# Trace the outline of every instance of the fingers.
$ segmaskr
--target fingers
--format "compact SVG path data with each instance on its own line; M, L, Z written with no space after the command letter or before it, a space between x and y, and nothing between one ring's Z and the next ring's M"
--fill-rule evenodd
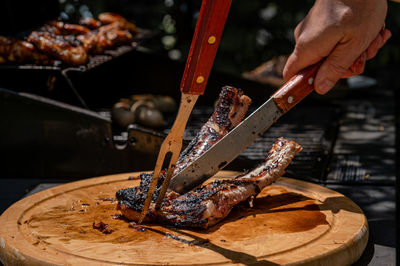
M294 50L286 62L283 72L283 77L285 81L287 81L303 69L319 62L327 56L333 50L340 39L340 35L332 31L333 27L325 30L317 28L315 26L306 26L310 24L307 20L303 20L295 29L295 36L296 44Z
M285 81L287 82L296 72L295 72L297 68L296 67L298 60L298 56L293 52L288 58L283 70L283 74L282 74Z
M353 64L356 60L358 56L348 52L352 50L351 45L348 43L340 44L335 48L332 52L324 61L321 66L316 76L315 81L315 89L317 93L322 94L326 94L337 82L341 78L347 73L347 71ZM363 69L363 65L365 65L365 60L361 57L360 62L358 67Z
M391 32L386 29L382 29L378 35L371 43L367 49L351 64L351 55L346 55L345 50L350 48L348 47L339 45L327 58L321 66L317 74L315 81L315 89L317 93L322 94L326 94L336 83L340 78L346 78L352 76L358 75L364 72L366 61L376 56L377 53L383 46L391 36ZM345 67L350 64L348 68Z
M345 78L357 75L359 75L364 72L365 67L367 59L367 52L365 52L361 54L352 65L346 72L344 76L341 78Z
M386 29L382 29L382 30L378 35L373 41L364 53L359 56L353 64L347 71L343 78L345 78L353 76L358 75L364 72L366 61L375 57L380 48L382 48L387 41L391 36L391 32L390 31Z
M390 31L386 29L382 29L380 33L378 35L372 42L365 52L359 56L353 64L347 71L343 78L345 78L353 76L358 75L364 72L366 61L375 57L380 48L382 48L387 41L391 36L391 32Z
M390 31L391 30L385 29L382 31L381 32L383 39L383 40L380 47L378 48L382 48L384 44L389 40L387 39L390 39L392 35Z
M283 72L283 77L285 81L287 81L296 74L300 71L308 66L316 63L323 59L321 58L323 57L316 56L316 53L306 53L311 50L310 49L302 51L296 46L294 51L289 57L285 65Z
M385 29L381 30L377 37L373 40L367 49L367 60L371 59L376 56L377 53L379 49L383 47L383 46L391 36L391 32L389 30Z
M364 72L366 61L376 56L376 55L379 50L387 41L391 37L391 33L388 29L383 29L364 52L358 57L354 59L355 55L347 52L353 50L348 44L339 44L326 59L318 71L315 82L315 89L318 94L326 94L337 82L341 78L345 78L358 75ZM306 49L301 49L301 46L296 46L294 51L289 57L284 69L283 74L285 81L289 80L293 76L301 70L308 66L316 63L323 59L314 53L313 54L307 53Z
M377 53L380 48L383 41L383 36L381 34L377 34L379 35L373 40L369 46L366 51L367 57L367 59L370 59L376 56Z

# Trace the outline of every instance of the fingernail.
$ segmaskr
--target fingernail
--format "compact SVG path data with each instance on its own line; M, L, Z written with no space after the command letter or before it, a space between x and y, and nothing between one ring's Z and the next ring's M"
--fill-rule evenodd
M318 84L317 83L316 89L317 93L322 94L322 95L327 93L327 92L333 88L334 84L332 81L328 80L323 80L323 81Z

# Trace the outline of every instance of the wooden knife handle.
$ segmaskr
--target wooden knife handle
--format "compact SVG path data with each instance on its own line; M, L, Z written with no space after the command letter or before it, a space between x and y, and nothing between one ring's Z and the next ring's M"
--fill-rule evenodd
M203 0L198 20L196 26L185 68L180 88L183 93L201 95L203 94L207 83L208 79L221 38L224 27L229 11L232 0Z
M294 76L279 89L271 96L276 104L281 110L284 114L288 111L302 100L309 94L314 90L314 82L315 76L321 64L321 62L306 68Z

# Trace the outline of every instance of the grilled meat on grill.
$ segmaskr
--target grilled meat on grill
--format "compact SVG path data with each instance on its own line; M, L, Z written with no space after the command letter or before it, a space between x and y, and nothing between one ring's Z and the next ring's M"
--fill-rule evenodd
M129 31L121 29L119 26L118 21L104 26L102 26L95 30L89 32L84 35L80 35L77 37L79 41L81 41L86 50L92 53L97 54L104 52L106 50L122 44L126 44L131 42L133 37Z
M113 23L117 23L119 28L121 29L130 31L132 33L138 33L138 29L137 29L136 25L130 22L126 19L120 15L118 14L106 12L105 13L101 13L98 17L99 21L104 25Z
M28 41L34 44L38 50L42 52L50 55L68 64L73 65L80 65L85 64L88 60L88 56L87 52L81 44L72 36L55 35L55 34L48 32L33 31L28 37Z
M99 28L101 26L101 22L93 18L87 17L80 19L79 24L88 28L92 30Z
M54 20L47 23L49 25L58 29L61 35L80 35L88 33L90 30L90 29L84 26L80 25L66 23L62 21L58 20Z
M28 37L28 42L4 37L0 37L0 63L9 62L31 62L42 65L54 64L55 58L66 64L73 65L78 65L87 64L89 53L98 54L122 44L130 44L133 38L132 34L136 34L138 30L134 24L117 14L108 13L104 13L99 15L99 21L92 18L85 18L80 20L80 25L67 23L60 20L56 20L48 22L37 30L32 32Z
M37 30L37 31L42 32L46 32L56 35L63 35L61 31L58 28L48 24L46 24L44 25Z
M181 195L175 192L167 192L166 197L163 202L159 211L155 210L155 205L153 201L146 217L145 221L157 221L175 226L207 228L217 223L227 216L233 207L239 203L249 199L258 195L263 188L276 181L279 177L283 175L285 169L290 163L294 157L303 148L295 142L287 140L283 138L279 138L265 158L263 162L251 171L240 175L233 179L225 180L218 180L199 188ZM126 218L133 220L137 220L143 207L142 194L146 190L145 185L148 187L147 175L141 186L133 188L121 190L117 192L117 197L119 201L118 208Z
M47 55L40 53L31 43L11 38L4 37L0 36L0 63L9 62L15 62L19 63L24 62L29 62L37 64L46 65L53 64L55 60L50 59Z
M1 36L0 37L0 55L8 55L10 52L12 45L14 41L13 39Z
M9 54L8 59L9 61L14 62L20 62L27 61L32 62L37 64L46 65L52 64L54 60L51 60L48 56L37 51L35 47L30 43L25 41L20 41L16 40L13 45Z

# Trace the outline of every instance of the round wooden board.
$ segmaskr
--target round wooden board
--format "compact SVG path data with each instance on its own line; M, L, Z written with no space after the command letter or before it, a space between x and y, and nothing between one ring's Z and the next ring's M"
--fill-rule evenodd
M225 220L207 230L193 230L172 228L154 224L145 225L139 230L129 226L129 222L119 217L116 208L117 203L113 199L117 190L138 185L137 173L129 173L88 179L59 186L40 192L19 201L6 210L0 218L0 259L6 265L104 265L115 264L190 265L257 264L268 265L291 264L326 265L346 265L355 262L361 255L366 245L368 237L368 228L366 219L361 210L355 203L341 194L315 184L287 178L281 178L274 184L264 189L254 201L254 207L250 208L247 203L236 206ZM93 223L108 223L109 234L105 234L93 228ZM229 178L235 176L236 172L223 171L217 174L217 178Z

